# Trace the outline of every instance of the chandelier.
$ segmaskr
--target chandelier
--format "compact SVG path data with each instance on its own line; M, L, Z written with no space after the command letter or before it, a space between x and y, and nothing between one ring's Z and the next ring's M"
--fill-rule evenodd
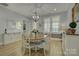
M33 29L37 30L35 29L37 29L37 25L39 18L39 16L35 10L33 17L32 15L32 17L34 21Z
M32 17L35 22L37 22L39 19L39 14L38 16L37 11L35 11L33 16Z
M38 11L39 13L43 6L43 4L35 4L34 8L35 6L32 18L34 21L33 26L33 30L39 30L39 26L40 28L39 23L40 22L38 22L40 18Z
M35 8L34 13L32 17L35 22L37 22L39 19L38 10L40 7L40 5L39 4L35 4Z

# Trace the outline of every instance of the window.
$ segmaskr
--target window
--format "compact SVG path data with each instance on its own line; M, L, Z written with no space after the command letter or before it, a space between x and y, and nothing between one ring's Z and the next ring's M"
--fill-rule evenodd
M53 23L52 26L53 32L58 32L59 30L59 23Z
M16 27L17 29L21 29L22 28L22 24L19 20L17 23L16 21Z
M44 32L46 33L50 32L50 19L48 18L46 19L44 19Z
M7 33L20 32L22 32L22 21L18 21L16 20L17 21L13 20L8 20L7 23Z
M44 19L44 31L45 33L49 33L51 30L51 33L59 33L60 31L59 32L60 28L60 16L53 16L52 18L48 18Z
M60 26L59 21L59 16L55 16L53 17L52 18L52 32L58 33L59 31L59 24Z

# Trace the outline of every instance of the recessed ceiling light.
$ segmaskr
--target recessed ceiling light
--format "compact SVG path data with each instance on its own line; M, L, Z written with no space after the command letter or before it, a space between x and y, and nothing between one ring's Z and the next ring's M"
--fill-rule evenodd
M58 9L54 8L54 12L55 11Z

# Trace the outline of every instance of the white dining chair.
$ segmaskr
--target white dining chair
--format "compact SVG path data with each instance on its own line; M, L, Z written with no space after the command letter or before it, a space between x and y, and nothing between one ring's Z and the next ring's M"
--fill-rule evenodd
M44 56L46 55L46 49L48 47L46 47L48 43L49 45L48 40L48 39L46 35L45 34L44 38L38 41L31 43L31 38L29 36L25 41L24 47L25 49L29 49L28 53L29 51L29 56L30 56L32 52L31 51L32 48L35 48L35 51L36 53L38 49L43 48Z

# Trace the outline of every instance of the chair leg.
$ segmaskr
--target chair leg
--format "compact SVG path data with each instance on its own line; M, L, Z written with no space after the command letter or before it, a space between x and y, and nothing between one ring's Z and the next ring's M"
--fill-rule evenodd
M37 47L35 47L35 52L37 52Z
M46 56L46 52L44 48L43 51L44 49L44 56Z
M31 56L31 48L29 48L29 56Z
M24 55L26 55L26 51L27 52L25 48L24 53Z

